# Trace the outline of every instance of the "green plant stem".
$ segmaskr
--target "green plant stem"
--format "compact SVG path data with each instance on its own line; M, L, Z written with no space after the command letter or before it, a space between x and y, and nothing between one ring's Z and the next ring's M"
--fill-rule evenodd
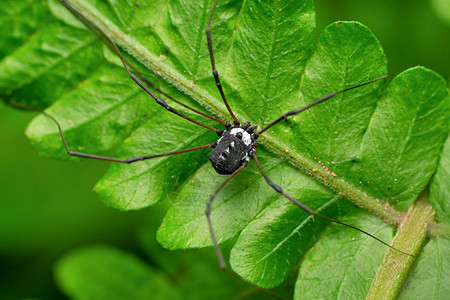
M405 214L396 210L391 206L380 200L371 196L351 183L329 171L327 168L315 160L305 155L299 155L284 151L288 146L268 132L260 139L260 143L272 152L278 155L297 168L303 171L330 188L340 194L360 207L379 217L385 221L396 226L400 225L404 218ZM173 85L181 91L190 96L208 110L217 116L223 118L227 113L224 105L218 106L213 96L203 89L196 86L182 76L176 71L168 65L161 61L146 49L138 46L137 41L130 37L116 26L101 15L93 6L85 7L86 3L74 0L70 2L76 7L82 9L83 13L89 19L102 29L110 36L114 36L117 43L122 47L135 56L142 64L162 77L169 83ZM430 227L430 233L435 236L449 236L449 229L438 224ZM242 116L236 113L236 117L243 120Z
M377 199L369 196L358 188L339 177L335 177L323 166L315 160L303 155L294 157L291 153L282 152L287 146L283 143L267 132L264 137L260 139L263 145L276 154L286 158L289 163L302 170L359 206L378 216L389 223L396 225L400 224L404 214L383 203ZM110 36L114 36L117 43L129 52L139 55L138 60L148 68L156 72L168 82L193 98L208 110L220 117L228 115L227 114L224 106L218 106L211 95L206 91L198 87L192 85L189 81L185 79L169 66L160 61L145 48L137 47L138 43L128 36L117 27L106 19L93 7L84 7L85 3L76 1L70 1L76 7L81 8L86 17L95 23L105 31ZM238 113L238 118L243 119Z
M373 281L366 299L394 299L400 290L416 257L426 240L428 224L434 220L434 212L428 201L428 188L421 193L417 200L410 208L393 241L392 246L414 255L414 257L405 255L389 249Z
M384 221L394 225L400 225L405 215L404 213L397 211L391 206L373 197L372 197L362 190L356 187L341 177L329 171L327 167L306 156L295 154L291 152L287 153L282 151L288 147L288 146L269 133L266 133L265 139L261 139L262 144L268 148L271 151L277 154L281 157L284 157L286 161L298 168L333 190L339 193L358 206L383 219Z

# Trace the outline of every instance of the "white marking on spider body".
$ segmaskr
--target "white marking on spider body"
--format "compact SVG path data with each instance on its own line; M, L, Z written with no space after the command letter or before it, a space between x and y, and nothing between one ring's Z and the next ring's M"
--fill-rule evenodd
M249 146L252 142L251 136L248 132L241 128L233 128L230 130L230 134L234 136L236 136L240 131L242 134L242 140L246 146Z

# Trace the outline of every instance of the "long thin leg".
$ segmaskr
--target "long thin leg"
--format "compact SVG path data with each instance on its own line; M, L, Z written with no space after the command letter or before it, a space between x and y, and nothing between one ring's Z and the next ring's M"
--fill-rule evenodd
M216 239L213 228L210 216L211 212L211 208L213 201L222 188L236 175L241 171L249 164L246 160L239 168L226 178L210 197L207 203L205 213L207 220L210 232L211 238L212 239L217 258L218 258L220 267L228 273L242 280L242 278L236 273L230 269L227 268L224 258ZM279 299L283 299L275 294L261 287L257 286L252 283L248 282L249 284L253 286L257 289L273 297Z
M215 0L213 8L206 29L207 40L210 57L212 69L212 72L216 82L216 84L218 88L224 103L227 109L234 121L236 125L240 124L238 120L231 109L226 99L220 80L218 71L216 70L213 51L211 35L210 31L210 27L213 15L216 7L217 1L218 0Z
M372 238L394 250L401 253L406 255L413 256L413 255L393 247L389 244L369 233L359 228L333 219L316 213L311 209L305 205L296 200L282 190L281 187L272 182L271 180L263 170L259 162L255 151L253 150L249 155L254 159L257 166L263 176L268 184L277 192L282 195L310 215L335 223L351 228L363 233Z
M246 160L240 167L225 179L222 183L215 191L208 200L205 212L208 223L211 236L216 254L218 258L220 266L222 269L226 269L226 265L222 254L217 242L212 225L210 217L212 203L218 193L232 178L246 167L248 163Z
M153 84L143 75L130 63L124 58L125 63L128 65L130 69L142 79L152 89L168 98L182 106L200 115L209 119L217 122L224 125L227 125L227 122L218 119L203 113L183 103L162 91ZM91 25L87 19L82 15L76 12L71 10L71 13L81 21L85 26L87 28L99 38L111 51L117 55L119 55L113 45L109 41L109 40L104 38L104 36L97 31L95 27ZM63 4L66 5L65 2L64 0Z
M369 81L346 89L331 93L307 105L302 108L297 110L293 110L286 113L281 116L260 131L254 134L258 137L263 133L276 124L290 116L298 114L307 110L321 103L334 97L339 94L352 90L374 82L388 77L392 75L386 75Z
M140 76L152 89L170 99L180 105L204 117L219 123L225 126L230 126L230 124L229 123L213 117L205 114L183 103L171 96L162 91L157 87L150 82L144 75Z
M126 70L126 71L131 79L149 95L160 105L170 112L175 114L187 120L200 126L215 132L221 134L222 130L218 130L207 125L201 123L185 115L171 107L162 99L158 97L152 92L132 73L130 71L125 60L121 54L117 46L111 37L104 32L100 27L97 27L100 32L110 41L114 48L116 53L119 57ZM74 8L68 4L65 0L60 0L62 4L68 8L74 14L82 16L82 14Z
M60 136L63 142L65 148L68 155L92 159L108 161L116 162L121 163L131 163L144 160L161 157L168 156L176 154L184 153L207 148L211 148L215 146L216 142L206 145L199 146L192 148L175 151L161 154L140 156L123 159L121 159L84 153L71 151L68 146L59 123L54 117L43 111L40 112L50 119L57 125Z

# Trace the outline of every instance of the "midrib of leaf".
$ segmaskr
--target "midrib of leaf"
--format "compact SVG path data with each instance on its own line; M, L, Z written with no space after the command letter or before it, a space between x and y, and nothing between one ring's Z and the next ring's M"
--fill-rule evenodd
M14 89L19 89L34 82L39 78L46 74L51 74L53 69L57 67L61 62L68 60L73 56L80 53L80 51L84 50L93 44L97 42L95 38L91 38L87 43L83 43L80 47L73 51L71 51L69 55L65 56L55 51L49 51L49 49L43 49L41 46L41 50L51 53L59 55L60 59L53 61L51 65L42 68L40 72L34 74L30 79L31 80L25 81L26 80L21 81L19 85L14 86ZM33 37L38 37L40 33L45 28L41 28L32 35L28 40L29 41L33 40Z
M244 0L240 3L242 3L239 9L239 11L236 17L233 28L233 34L230 41L230 45L228 48L226 56L227 57L226 61L231 61L230 57L231 51L233 48L236 37L237 28L243 13L243 10L247 1L248 0Z
M205 90L197 86L192 86L191 82L170 66L161 61L154 55L145 48L141 46L137 40L121 31L116 25L106 18L93 6L81 0L74 0L70 2L77 8L79 8L88 19L99 26L102 30L110 36L114 36L116 42L134 56L140 62L148 68L158 74L165 80L186 94L190 96L204 107L218 116L224 118L227 114L225 106ZM330 188L346 197L349 200L373 214L387 221L392 224L399 225L404 214L397 211L390 207L386 207L377 199L360 190L350 183L341 178L328 174L326 170L316 161L300 153L287 152L283 151L289 146L266 131L265 135L260 138L259 143L264 145L268 149L291 164ZM239 113L235 113L238 118L244 119Z
M288 152L283 151L288 145L284 143L276 137L266 132L262 142L266 148L283 158L283 159L330 188L343 195L348 199L367 210L373 214L388 221L392 224L399 225L404 214L397 211L389 207L384 206L379 200L370 196L363 191L356 189L354 185L344 180L343 178L335 177L327 172L318 162L300 153Z
M416 111L415 116L408 129L408 132L406 136L402 145L401 150L398 156L397 157L396 163L391 174L391 178L394 178L394 174L396 174L398 169L398 167L401 161L405 151L405 149L410 140L411 134L412 136L412 131L415 126L418 115L418 113L421 109L422 105L423 106L424 102L421 102L417 108L416 107ZM401 193L391 197L390 199L395 199L393 198L397 197L403 193L407 192L409 190L405 190ZM429 90L428 87L431 83L429 81L427 87L425 90ZM429 98L433 98L434 94L433 95Z
M434 220L434 212L428 200L428 188L420 194L416 202L411 206L392 243L392 246L398 249L401 249L415 256L414 257L408 256L405 254L399 253L394 250L389 249L373 281L368 294L365 300L376 299L394 299L400 290L407 277L409 269L411 268L426 240L427 234L427 225Z
M197 75L198 70L199 66L199 55L202 43L202 36L205 35L206 37L206 33L203 33L203 29L202 31L200 25L197 32L196 47L194 53L196 54L194 57L194 67L193 74L194 76ZM202 20L204 22L205 22L205 18L208 16L205 9L204 11L203 9ZM208 2L210 1L204 0L203 2L203 6L206 7L208 7Z
M76 125L67 128L63 128L65 134L69 133L75 130L79 127L85 126L97 121L98 119L103 117L105 116L119 107L125 104L135 97L135 96L139 94L140 90L135 90L135 91L129 94L124 100L120 101L117 102L105 109L100 111L98 114L91 115L83 121L76 123ZM89 82L93 78L91 77L92 78L87 78L83 81L77 86L77 90L79 88L85 83ZM54 134L51 134L59 137L59 133L57 130ZM101 78L97 78L98 81Z
M30 6L35 5L44 5L40 3L42 2L32 1L19 1L21 2L16 2L15 5L7 7L11 10L9 10L7 16L8 18L1 18L5 21L4 22L0 22L0 26L6 23L15 21L15 17L22 14L22 12L27 12L31 9ZM2 8L5 9L5 7Z
M263 74L266 74L265 79L265 86L263 95L262 99L264 100L268 100L268 96L270 91L270 79L272 72L272 68L274 60L274 53L276 42L278 38L279 30L279 16L281 9L277 11L275 15L276 17L274 23L278 25L275 30L273 34L273 35L270 52L270 58L267 65L267 69L265 73ZM267 101L263 101L265 108L268 103L267 102Z
M58 66L61 62L69 59L76 54L79 54L81 50L86 51L85 48L91 48L87 46L89 46L95 43L97 43L97 41L94 37L90 37L92 38L86 43L84 43L78 48L73 51L72 50L68 56L61 55L63 54L59 53L61 52L51 51L51 49L45 49L42 44L41 50L46 51L46 52L56 54L60 56L60 59L53 61L53 63L49 66L45 68L43 68L40 72L36 73L35 74L29 81L23 81L22 80L21 85L16 86L15 89L17 89L23 87L28 84L29 84L37 79L36 78L42 77L44 74L51 73L54 68ZM41 27L41 29L33 34L34 36L38 36L40 31L44 30Z

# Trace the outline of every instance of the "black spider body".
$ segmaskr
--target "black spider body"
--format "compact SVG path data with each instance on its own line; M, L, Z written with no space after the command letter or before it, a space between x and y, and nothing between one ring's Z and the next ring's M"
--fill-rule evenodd
M207 41L213 76L222 99L233 121L233 125L225 121L212 117L178 101L157 88L144 76L137 71L121 54L114 40L102 28L92 24L77 10L71 6L64 0L60 0L66 7L110 48L120 59L130 78L152 98L167 111L192 123L217 133L220 137L218 141L208 144L165 153L137 156L124 159L72 151L68 147L60 125L56 119L44 111L41 112L56 123L65 148L68 155L127 164L150 159L180 154L208 148L213 148L209 158L217 174L229 175L216 189L207 202L205 213L207 219L213 245L221 267L225 270L226 264L215 236L211 220L211 209L213 201L222 188L235 176L247 166L251 157L268 185L278 193L310 215L332 222L355 229L373 238L400 253L409 254L394 247L367 232L356 227L318 214L283 191L281 187L275 184L264 171L259 161L255 150L258 137L275 125L289 117L303 112L342 93L388 77L387 75L328 94L301 108L288 111L255 133L254 131L257 126L251 126L250 121L242 125L233 112L226 99L215 64L213 50L210 27L217 1L215 0L206 29ZM153 90L199 115L214 121L225 126L225 130L215 128L198 121L173 108L162 99L155 95Z
M228 129L222 135L215 146L209 157L212 164L217 173L222 175L231 174L237 170L245 161L249 162L249 152L256 148L256 138L254 137L253 130L255 127L250 127L250 122L246 122L243 126L238 125Z

